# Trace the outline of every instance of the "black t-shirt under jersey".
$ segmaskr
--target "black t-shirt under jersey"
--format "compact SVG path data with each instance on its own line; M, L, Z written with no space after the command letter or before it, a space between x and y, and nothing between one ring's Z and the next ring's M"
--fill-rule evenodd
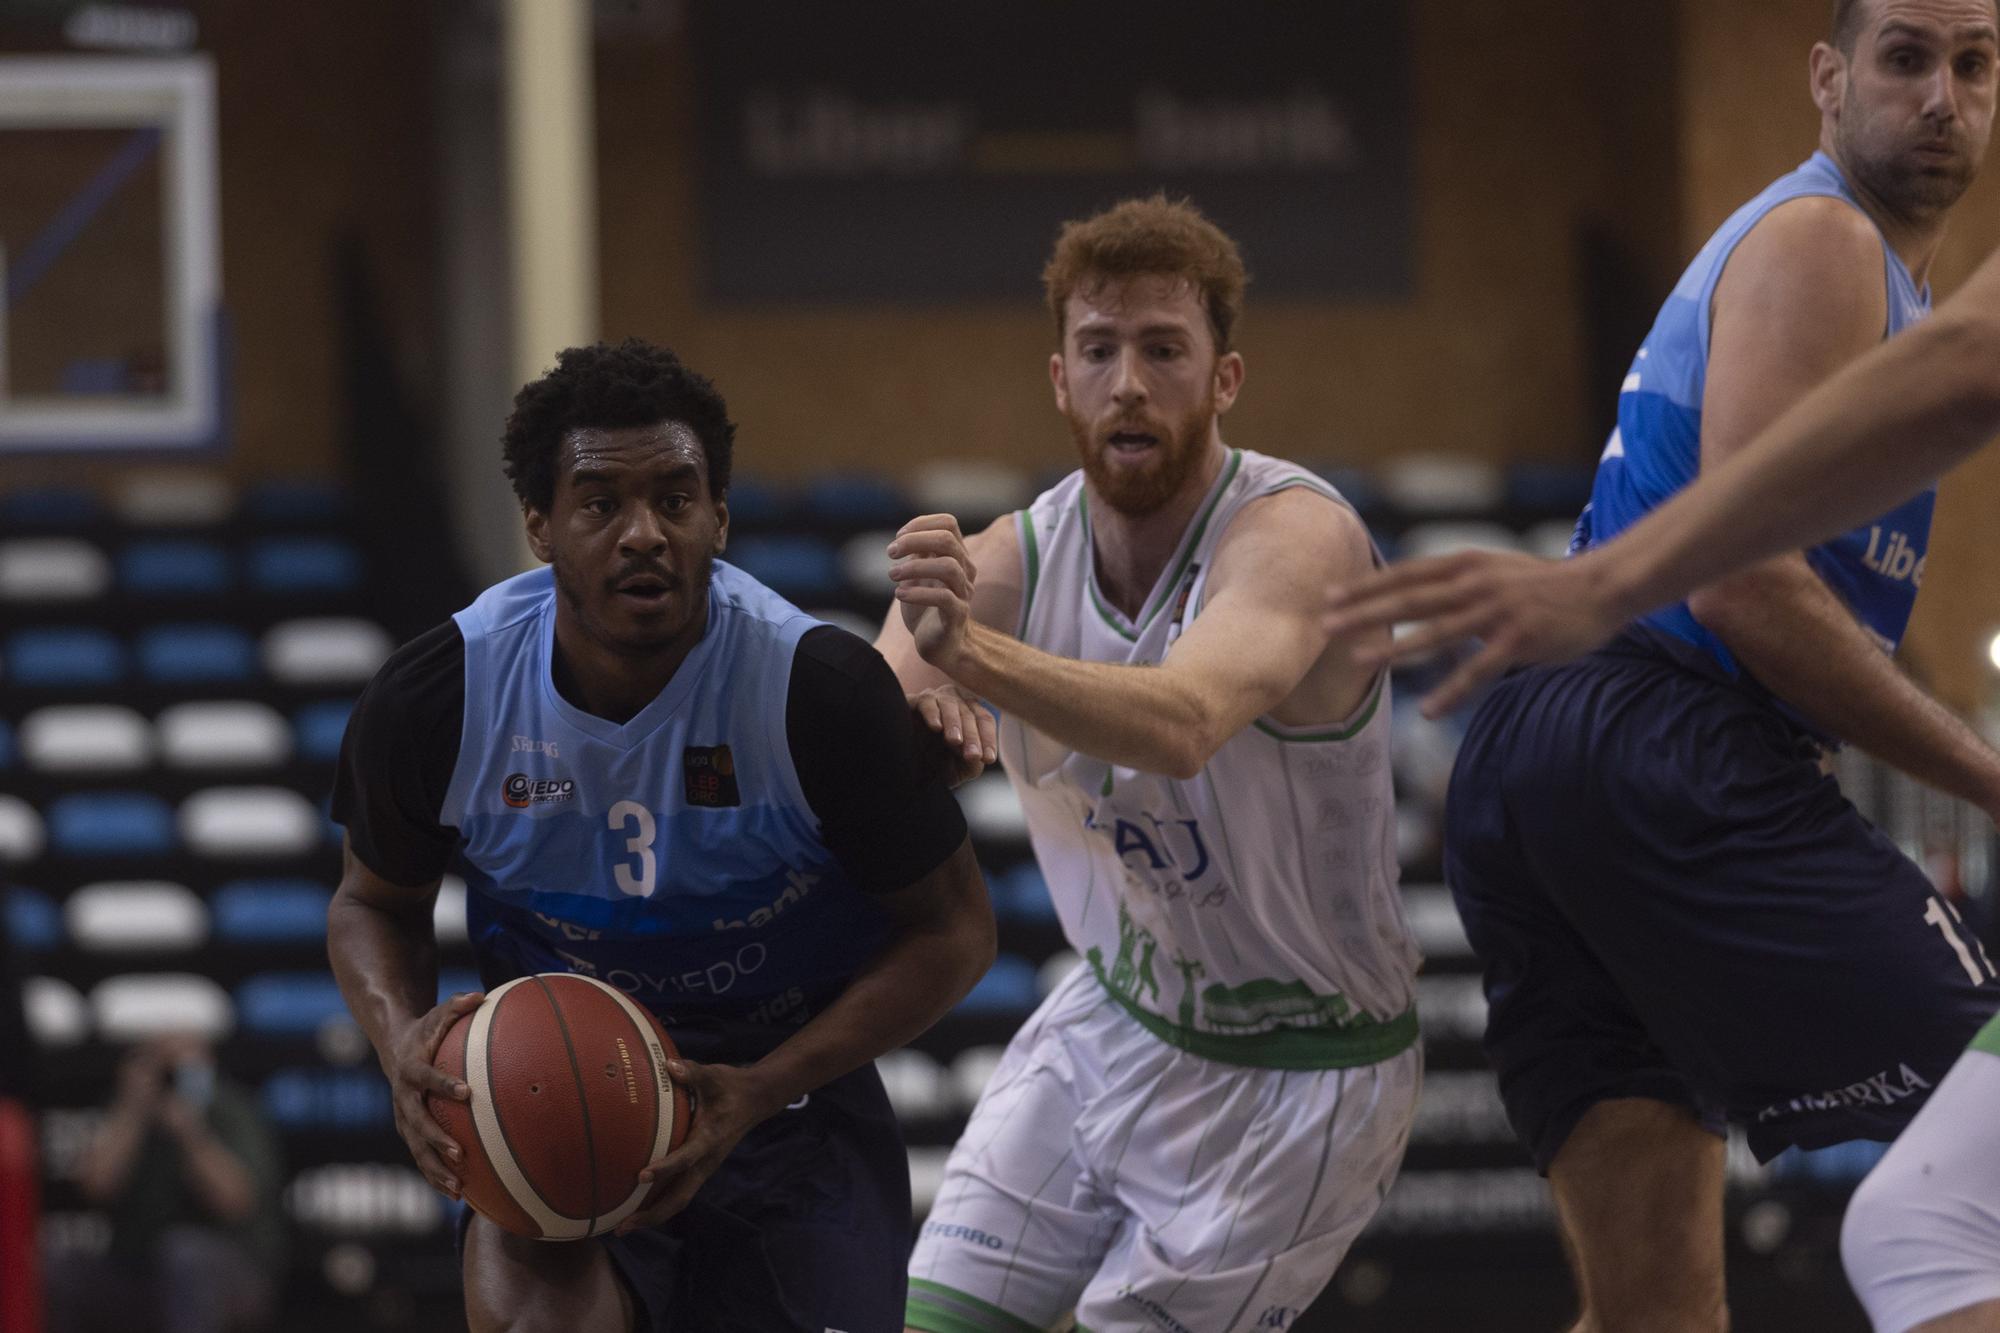
M906 888L943 863L963 841L967 830L959 807L940 777L926 771L905 696L884 660L859 637L832 626L816 626L800 638L793 661L786 708L786 734L802 791L820 826L822 840L855 886L880 893ZM428 885L445 871L458 844L457 831L438 822L460 747L464 710L464 641L455 621L448 621L405 644L386 662L354 707L343 742L333 798L333 818L345 826L353 853L377 875L399 885Z

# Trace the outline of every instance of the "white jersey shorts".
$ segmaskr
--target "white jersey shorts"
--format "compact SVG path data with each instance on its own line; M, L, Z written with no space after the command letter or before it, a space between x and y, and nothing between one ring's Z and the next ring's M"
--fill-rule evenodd
M1050 1328L1071 1311L1087 1333L1215 1333L1287 1327L1327 1284L1347 1249L1380 1205L1400 1167L1418 1097L1422 1059L1416 1045L1381 1063L1344 1069L1298 1071L1241 1067L1200 1058L1159 1041L1110 999L1088 969L1080 968L1051 994L1012 1041L954 1150L913 1254L907 1323L930 1333L1029 1333Z

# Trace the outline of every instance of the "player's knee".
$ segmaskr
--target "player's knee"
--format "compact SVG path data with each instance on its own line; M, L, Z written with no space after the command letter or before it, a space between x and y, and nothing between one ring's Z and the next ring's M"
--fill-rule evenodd
M2000 1293L2000 1220L1970 1198L1919 1173L1903 1170L1897 1157L1891 1156L1865 1179L1850 1201L1841 1232L1842 1263L1854 1291L1878 1327L1901 1327L1898 1314L1916 1293L1926 1293L1926 1306L1943 1287L1961 1290L1967 1304Z

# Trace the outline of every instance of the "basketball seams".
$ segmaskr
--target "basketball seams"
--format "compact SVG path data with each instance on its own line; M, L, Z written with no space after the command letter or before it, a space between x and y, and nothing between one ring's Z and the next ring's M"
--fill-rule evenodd
M547 979L539 974L532 978L550 1006L568 1058L581 1119L586 1161L590 1162L589 1177L589 1216L584 1235L594 1234L599 1214L598 1166L588 1097L584 1090L584 1082L567 1019Z
M577 1230L579 1222L555 1209L524 1173L489 1091L474 1094L471 1103L474 1125L487 1162L510 1197L539 1227L545 1239L576 1239L588 1233ZM489 1047L495 1018L506 993L529 978L518 978L495 989L473 1014L466 1046L466 1082L475 1089L489 1089Z

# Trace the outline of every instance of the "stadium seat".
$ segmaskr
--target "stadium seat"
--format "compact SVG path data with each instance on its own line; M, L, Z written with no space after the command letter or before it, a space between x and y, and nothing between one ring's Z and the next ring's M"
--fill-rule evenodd
M1500 506L1504 495L1504 481L1499 468L1484 460L1455 455L1410 454L1390 460L1381 477L1384 495L1402 511L1414 517L1475 514L1491 512Z
M967 534L978 531L1000 515L1024 506L1034 498L1032 480L1021 470L1002 463L970 460L934 460L919 468L911 484L912 517L920 513L945 513L955 515Z
M365 684L394 648L387 632L375 623L357 618L301 618L282 622L266 632L260 645L265 668L273 678L288 685Z
M442 877L433 910L433 925L436 938L441 943L463 943L468 940L467 901L468 889L464 880L457 875L447 874Z
M175 847L172 815L164 799L142 791L101 791L69 794L52 801L47 808L50 841L55 851L72 857L164 855Z
M231 515L236 503L234 488L219 475L173 470L144 469L127 474L120 481L112 497L112 507L120 519L137 527L194 528L222 523Z
M917 512L900 488L886 478L865 474L836 474L818 478L806 487L803 498L806 515L823 522L848 527L885 525L897 528Z
M1324 465L1311 469L1331 486L1362 515L1367 516L1378 513L1384 504L1380 480L1375 475L1364 469L1339 465Z
M256 671L256 654L247 633L233 626L221 624L176 624L155 627L140 634L136 648L142 675L152 682L164 684L234 683L251 681Z
M280 714L267 705L249 700L180 703L163 710L155 721L160 748L164 761L178 768L267 767L284 764L292 756L292 731Z
M951 1114L957 1110L957 1099L946 1079L943 1069L933 1057L913 1048L904 1048L888 1052L877 1059L876 1066L890 1100L901 1120L934 1118Z
M89 1038L91 1026L89 1009L81 993L69 982L54 977L34 976L27 978L23 987L23 1004L27 1026L34 1040L45 1048L77 1046Z
M194 1031L214 1040L227 1035L235 1026L235 1014L228 995L218 983L208 977L187 973L136 973L108 977L90 992L89 1002L99 1039L110 1041L129 1041L169 1032Z
M1437 557L1469 550L1514 551L1520 549L1519 539L1511 528L1496 523L1479 521L1432 521L1414 525L1404 531L1397 545L1399 559L1415 559Z
M95 545L77 539L51 537L0 542L0 601L83 601L103 595L111 585L111 563Z
M992 893L996 913L1007 920L1054 923L1058 918L1048 887L1037 863L1029 859L1001 875L988 877L989 888Z
M1522 535L1521 548L1531 554L1545 558L1554 559L1566 557L1576 532L1576 522L1572 519L1552 519L1535 525Z
M269 525L303 522L327 522L345 517L348 511L348 499L345 490L336 484L308 478L296 478L266 481L252 486L245 496L242 512L255 523Z
M1594 464L1522 462L1509 465L1505 480L1506 502L1515 508L1538 512L1577 513L1590 501L1595 477Z
M865 643L873 643L877 634L881 632L882 622L879 616L872 620L865 616L860 616L851 611L844 611L836 606L809 607L805 613L815 620L822 620L836 629L843 629Z
M425 1235L441 1230L450 1216L449 1205L412 1166L381 1163L340 1163L312 1167L299 1172L286 1192L294 1223L320 1234L345 1236L390 1235Z
M253 588L269 593L342 593L354 591L361 585L363 566L361 555L348 541L335 538L269 538L253 544L248 553L248 579Z
M911 1147L907 1153L911 1186L912 1209L920 1216L929 1212L942 1184L950 1149L935 1147Z
M828 597L840 591L843 581L839 556L829 544L814 537L769 535L744 538L731 544L724 558L784 596L795 600Z
M87 885L70 895L63 907L71 939L82 949L103 952L197 948L209 935L209 910L186 886L163 881L109 881Z
M979 1014L1016 1014L1025 1017L1040 1001L1034 966L1022 957L1003 953L956 1007L956 1012Z
M998 771L990 771L958 788L956 793L970 828L976 838L1017 841L1026 837L1026 819L1008 779Z
M321 815L313 803L289 788L271 786L211 787L191 795L181 804L178 815L181 834L189 849L206 857L263 857L297 855L314 850L321 837Z
M132 596L159 597L220 596L230 591L236 580L225 548L214 542L196 539L167 539L135 542L118 554L118 576L121 589Z
M270 1036L308 1036L330 1020L347 1020L347 1010L332 973L323 970L311 971L258 973L246 979L235 989L236 1006L244 1032Z
M888 577L892 561L887 552L887 547L895 535L893 529L870 529L846 540L839 549L839 561L848 588L857 595L885 600L891 597L894 586Z
M389 1084L375 1071L292 1068L278 1071L264 1083L261 1093L264 1109L275 1126L286 1131L328 1131L349 1133L388 1127L394 1123Z
M9 637L5 657L9 680L15 685L49 688L87 689L115 685L124 680L129 667L124 646L111 634L95 628L40 628L20 630Z
M779 485L759 479L737 475L732 480L726 496L732 531L749 531L776 526L784 521L792 508L791 497Z
M46 833L42 817L34 808L19 798L0 792L0 865L30 861L40 856L44 848Z
M969 1110L983 1093L1004 1055L1004 1047L987 1045L972 1047L960 1052L952 1061L948 1072L951 1086L962 1108Z
M209 899L215 939L234 944L302 943L324 938L327 930L327 912L332 892L319 881L294 878L233 880L219 887Z
M4 719L0 719L0 771L10 767L17 761L17 748L12 727Z
M298 751L302 758L317 762L333 762L337 759L355 700L346 699L321 702L306 706L294 714Z
M1468 958L1473 954L1461 920L1447 888L1442 885L1406 885L1403 890L1404 913L1416 941L1427 959Z
M62 912L48 896L36 890L20 886L0 886L0 903L4 903L7 934L15 947L24 952L48 952L60 947L63 937Z
M1037 989L1041 996L1046 997L1065 981L1082 963L1081 957L1072 950L1062 949L1044 961L1037 970Z
M73 529L95 522L101 515L101 507L95 494L86 488L51 486L12 490L0 495L0 531Z
M154 760L155 740L152 726L136 711L122 706L105 704L51 706L39 709L22 719L20 741L23 758L30 767L47 772L102 772L125 771L146 767Z

